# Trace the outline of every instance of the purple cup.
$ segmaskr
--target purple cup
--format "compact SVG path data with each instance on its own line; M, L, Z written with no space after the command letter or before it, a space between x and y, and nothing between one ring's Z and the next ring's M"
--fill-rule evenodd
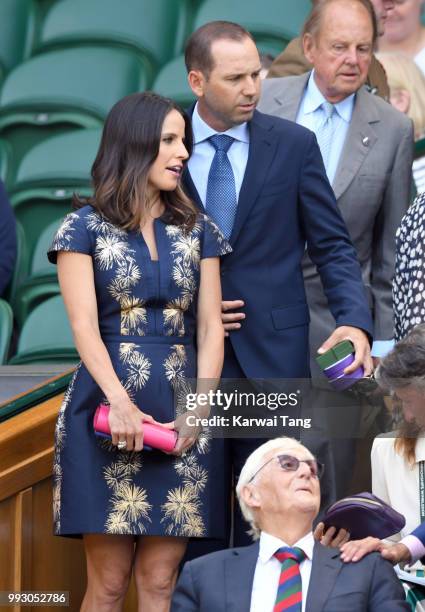
M328 367L323 370L324 373L328 379L332 380L337 378L344 373L344 369L353 363L354 359L354 353L351 353L339 361Z
M347 389L359 380L364 377L364 370L362 366L359 366L356 370L348 375L342 373L340 376L329 381L332 386L335 390L341 391Z

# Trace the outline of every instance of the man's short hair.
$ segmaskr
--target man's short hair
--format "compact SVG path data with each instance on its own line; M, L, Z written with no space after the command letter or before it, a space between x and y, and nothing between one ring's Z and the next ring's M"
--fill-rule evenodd
M186 44L185 51L185 62L188 73L192 70L200 70L207 78L213 69L214 65L211 49L213 43L217 40L221 40L225 39L240 42L246 38L250 38L254 42L252 35L240 25L232 22L224 21L212 21L200 27L191 35Z
M268 441L261 445L249 455L241 471L236 488L236 493L240 506L243 517L249 523L251 528L249 533L255 541L260 535L260 531L259 527L256 523L254 515L251 509L244 501L241 494L244 487L249 484L252 478L265 462L265 456L275 450L280 450L284 453L291 449L298 448L305 449L312 458L314 458L310 451L299 442L293 438L287 437L280 437Z
M302 32L302 38L305 34L309 34L314 37L317 36L320 29L323 13L326 7L331 4L337 2L341 2L341 0L312 0L313 6L311 11L304 24ZM342 0L348 2L357 3L363 6L369 14L371 20L373 32L373 45L375 45L378 37L378 26L374 8L370 0Z

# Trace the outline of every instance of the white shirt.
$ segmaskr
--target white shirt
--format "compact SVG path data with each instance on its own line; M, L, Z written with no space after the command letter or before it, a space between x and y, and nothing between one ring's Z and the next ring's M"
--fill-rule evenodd
M333 116L332 120L335 126L331 151L329 157L327 172L329 181L332 186L351 120L355 98L355 94L352 94L340 102L334 105L336 111ZM316 134L323 123L325 119L324 111L321 106L326 99L317 86L314 77L314 69L309 78L308 83L301 101L296 120L297 123L311 130Z
M198 193L203 204L205 207L209 170L215 154L215 149L211 142L207 141L209 137L218 133L228 135L235 139L227 153L233 172L235 180L236 195L238 199L246 168L249 150L249 131L247 122L240 125L235 126L224 132L218 132L210 127L200 116L198 110L198 104L196 104L193 112L192 121L192 126L194 137L194 149L188 163L189 171Z
M281 570L281 563L273 555L279 548L290 546L283 541L265 532L261 532L259 547L259 554L254 575L251 599L250 612L273 612ZM298 541L291 547L300 547L305 553L307 558L300 563L300 570L302 585L302 612L305 612L306 601L311 572L314 543L314 538L311 532Z
M406 524L400 533L402 538L412 531L421 523L419 493L419 462L425 460L425 437L418 438L415 451L415 462L412 467L399 453L395 451L394 444L396 433L392 432L374 439L371 454L372 478L372 492L406 517ZM390 537L391 540L400 540L400 534Z

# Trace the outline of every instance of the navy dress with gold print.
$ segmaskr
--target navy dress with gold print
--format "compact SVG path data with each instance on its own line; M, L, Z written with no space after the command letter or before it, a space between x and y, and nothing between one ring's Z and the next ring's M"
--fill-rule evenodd
M152 261L141 232L122 230L99 215L93 207L85 206L66 216L55 237L48 256L53 263L59 250L77 252L92 256L100 332L118 376L130 397L140 408L160 422L169 422L186 409L184 401L175 408L173 391L187 379L196 377L196 352L194 343L200 259L227 254L231 249L216 226L204 215L200 215L193 229L185 233L178 227L156 218L154 226L159 262ZM158 451L126 452L117 450L109 441L94 436L93 417L96 407L106 399L84 365L80 363L68 388L57 421L55 440L53 507L56 534L75 536L87 533L146 535L163 535L219 538L224 537L223 516L225 485L221 477L220 452L211 452L212 441L204 430L195 446L182 457L173 457Z

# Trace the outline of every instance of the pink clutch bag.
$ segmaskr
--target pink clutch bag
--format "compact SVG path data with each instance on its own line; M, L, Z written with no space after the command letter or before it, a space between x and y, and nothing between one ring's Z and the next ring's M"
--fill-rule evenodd
M178 438L176 430L167 429L160 425L144 422L143 426L144 438L144 445L164 451L171 452L175 447ZM107 437L111 437L108 417L109 413L109 406L101 404L97 407L93 422L95 433L101 436Z

